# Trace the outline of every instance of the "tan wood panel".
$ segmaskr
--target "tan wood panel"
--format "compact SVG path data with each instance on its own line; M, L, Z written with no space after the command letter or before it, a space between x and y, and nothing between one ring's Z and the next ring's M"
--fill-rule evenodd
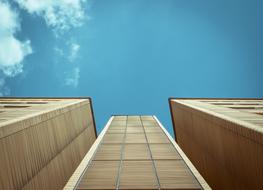
M110 125L109 129L107 130L122 130L126 128L126 125Z
M122 143L124 135L125 134L116 134L106 133L106 134L103 139L103 143Z
M134 127L142 127L142 125L140 121L136 122L129 122L127 123L127 127L131 127L129 126Z
M107 132L108 133L125 133L125 127L120 127L122 128L118 127L119 128L115 127L117 128L109 128Z
M146 139L144 134L142 133L132 134L134 133L128 133L127 132L126 137L125 143L146 143Z
M182 160L156 160L155 163L158 176L160 181L161 189L201 189L200 185L198 183L185 164Z
M154 173L152 161L123 161L122 166L122 168L120 178L120 184L119 188L122 189L158 189L158 186L156 178Z
M143 127L139 127L129 126L127 128L127 133L144 133Z
M144 144L125 144L124 148L123 159L126 160L150 160L150 156L147 144L146 143Z
M170 143L169 139L167 137L164 133L146 133L147 138L149 143Z
M123 145L119 144L101 144L96 153L94 158L92 159L95 160L120 160L121 156L121 146Z
M154 120L153 116L141 116L141 120L144 121L150 121L148 120L153 121L154 121Z
M161 127L146 127L144 128L146 133L157 133L161 134L164 132L159 128Z
M156 121L152 120L148 120L144 121L142 119L142 125L145 127L159 127L158 123Z
M82 178L79 185L77 189L116 189L117 177L118 173L119 163L121 161L92 161L87 171Z
M182 159L172 144L150 144L150 148L152 155L152 156L154 160L161 159Z
M128 119L127 118L127 116L114 116L114 117L113 121L124 120Z
M140 115L128 115L128 120L140 120Z
M120 120L122 121L116 120L118 121L113 121L111 124L111 126L125 126L126 124L126 120Z

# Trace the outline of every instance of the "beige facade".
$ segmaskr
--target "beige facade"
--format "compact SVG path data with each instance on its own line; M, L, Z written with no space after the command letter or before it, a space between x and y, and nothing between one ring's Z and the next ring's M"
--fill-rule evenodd
M210 188L182 151L161 124L155 116L113 116L109 121L89 151L64 188L65 190L80 189L84 190L93 189L210 189Z
M96 132L91 103L90 98L1 98L0 103L0 189L6 190L21 189L38 190L43 189L47 189L51 190L62 189L96 139Z
M170 98L170 105L175 135L177 142L182 149L205 179L212 188L220 190L225 189L263 189L263 182L262 178L263 174L263 103L263 99L176 99Z

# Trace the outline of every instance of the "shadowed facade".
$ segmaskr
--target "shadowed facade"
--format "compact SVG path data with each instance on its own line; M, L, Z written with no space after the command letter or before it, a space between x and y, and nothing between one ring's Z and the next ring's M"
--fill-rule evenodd
M263 164L262 160L263 156L263 99L176 99L170 98L170 105L175 135L177 142L182 149L205 179L213 189L236 189L240 190L247 189L263 189L263 183L262 179L263 173Z
M0 162L0 189L7 190L22 189L27 190L62 189L67 181L79 164L93 143L96 139L96 132L91 103L90 98L0 98Z

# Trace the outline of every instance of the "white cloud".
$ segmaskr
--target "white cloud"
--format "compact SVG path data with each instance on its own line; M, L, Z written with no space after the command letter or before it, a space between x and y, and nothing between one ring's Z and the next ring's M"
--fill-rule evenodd
M10 5L6 2L0 2L0 69L1 71L4 75L4 77L11 77L15 76L19 73L21 73L23 69L23 65L22 63L25 57L33 52L29 40L24 41L24 42L19 40L15 37L16 32L20 30L20 21L18 18L18 13L15 11L11 9ZM0 87L5 82L1 82L1 83Z
M71 43L70 48L69 61L72 62L76 59L80 48L80 45L76 43Z
M55 53L59 55L59 56L63 56L64 54L64 53L63 49L60 48L56 46L52 49L54 49Z
M10 95L8 94L10 94L10 90L5 84L5 78L0 78L0 96Z
M83 7L86 2L86 0L15 0L19 5L22 8L28 11L29 13L39 15L37 16L42 16L45 20L48 26L52 27L55 31L59 31L59 32L67 30L72 27L74 27L81 26L85 16L84 9Z
M70 86L77 87L79 82L80 72L80 70L77 66L76 68L74 68L72 73L69 74L65 81L65 85Z
M70 41L69 41L65 43L63 47L62 46L58 47L60 46L55 46L53 49L57 56L59 56L67 61L71 63L75 61L79 54L80 46L79 44L73 41L74 42Z

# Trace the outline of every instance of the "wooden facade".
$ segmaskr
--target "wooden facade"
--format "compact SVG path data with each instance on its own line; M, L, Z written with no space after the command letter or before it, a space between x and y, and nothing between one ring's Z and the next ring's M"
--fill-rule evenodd
M81 190L100 189L171 189L210 189L210 188L182 151L155 116L112 116L111 118L89 151L64 188L64 190L70 190L77 189Z
M263 125L263 99L176 99L170 98L170 105L175 134L177 142L182 149L194 165L212 188L217 190L228 189L234 190L255 189L263 189Z
M44 190L49 189L51 190L62 189L96 139L96 132L91 103L90 98L1 98L0 103L0 189L7 190L25 189L26 190Z

